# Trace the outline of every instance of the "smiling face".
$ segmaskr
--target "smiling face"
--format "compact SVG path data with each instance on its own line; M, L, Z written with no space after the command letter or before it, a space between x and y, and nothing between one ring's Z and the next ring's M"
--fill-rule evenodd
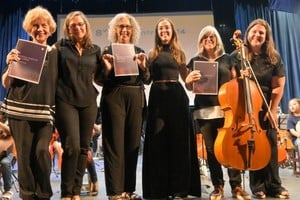
M124 17L122 18L121 18L117 24L116 29L117 39L118 43L131 43L132 32L132 28L133 28L131 24L129 19Z
M79 42L83 40L86 35L87 31L86 24L82 18L83 17L77 16L75 16L69 21L68 28L70 36L71 37L76 41Z
M250 45L252 50L257 53L259 53L261 52L261 48L264 43L265 43L266 39L266 29L263 25L257 24L256 23L249 31L247 37L247 39Z
M34 42L46 45L47 44L47 40L50 35L51 35L50 31L50 27L47 20L42 18L38 18L32 22L32 27L29 33L33 40L33 42Z
M204 35L204 36L201 41L203 47L205 51L210 52L214 52L215 49L217 44L217 39L215 35L216 34L211 33L210 34Z
M159 22L158 27L157 25L158 36L160 39L163 45L164 44L169 44L172 38L173 34L173 32L172 27L170 22L166 20L162 20L164 21Z

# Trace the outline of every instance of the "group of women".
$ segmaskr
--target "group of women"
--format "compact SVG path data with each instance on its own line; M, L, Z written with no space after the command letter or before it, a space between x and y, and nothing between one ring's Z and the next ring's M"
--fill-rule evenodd
M61 200L80 200L80 191L86 163L92 129L96 118L97 110L96 98L97 92L93 84L97 83L103 87L100 102L101 109L106 192L109 200L132 199L142 199L135 191L138 154L143 121L147 120L143 162L143 197L147 199L185 199L188 195L201 196L200 175L197 161L196 144L188 98L183 86L179 81L179 76L185 81L187 90L192 88L192 83L201 79L201 72L193 70L193 61L215 61L219 63L218 87L240 74L239 62L233 63L231 57L239 58L225 54L221 38L214 27L208 25L199 34L197 55L186 66L186 58L173 23L169 18L161 18L155 26L154 46L147 57L143 49L136 46L140 35L140 26L133 16L126 13L116 14L109 23L108 38L110 43L129 44L133 45L135 53L134 58L138 67L138 75L116 76L114 69L114 57L111 44L102 50L91 41L90 25L85 15L78 10L67 14L63 27L65 37L51 46L47 46L48 51L39 84L35 84L11 77L8 74L11 63L20 60L18 51L14 48L7 56L7 67L2 76L2 83L9 91L2 108L8 116L11 131L16 143L21 198L26 200L37 199L50 199L52 193L50 180L51 162L48 147L54 126L58 129L64 151L63 156L61 178ZM258 79L270 105L271 113L276 119L275 112L282 96L285 77L283 64L275 49L270 28L266 21L258 19L250 24L245 36L248 47L249 60L254 67L254 72L260 73ZM199 95L195 97L195 111L200 130L204 137L207 149L209 166L214 189L209 199L222 199L224 183L221 165L215 157L213 148L218 129L224 124L224 116L219 104L217 95ZM278 165L274 160L277 149L272 141L276 138L276 132L269 126L269 122L261 120L267 127L272 149L272 157L268 165L259 171L250 172L250 184L252 192L256 197L263 198L269 195L288 199L288 192L282 187L278 173ZM50 13L42 7L37 7L28 11L25 17L23 26L35 43L47 45L47 39L56 29L56 25ZM230 169L229 173L233 197L251 199L250 195L242 189L239 170ZM145 98L144 85L152 83L147 107Z

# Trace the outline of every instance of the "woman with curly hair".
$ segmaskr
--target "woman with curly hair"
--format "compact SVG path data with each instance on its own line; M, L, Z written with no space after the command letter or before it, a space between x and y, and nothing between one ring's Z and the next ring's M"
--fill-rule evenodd
M112 50L112 46L105 47L102 56L103 61L101 67L101 76L99 81L103 86L100 106L102 117L102 133L104 160L106 190L107 194L111 200L128 199L141 199L140 196L134 193L136 185L136 172L139 147L142 129L143 114L145 107L144 81L150 76L146 64L146 57L143 50L136 46L140 35L140 28L138 23L134 17L126 13L118 13L109 23L108 38L111 43L124 44L132 44L134 49L135 53L130 60L136 60L138 67L138 75L116 76L113 61L115 58Z

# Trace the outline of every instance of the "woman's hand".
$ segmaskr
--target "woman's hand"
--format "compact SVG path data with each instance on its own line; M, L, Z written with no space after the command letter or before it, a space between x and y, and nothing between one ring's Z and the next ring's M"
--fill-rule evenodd
M111 71L111 70L113 66L113 59L114 59L113 55L109 54L104 54L102 57L102 59L105 65L105 69L107 72Z
M145 70L147 66L146 65L147 57L145 53L140 53L138 54L137 54L134 56L134 60L136 60L139 67L143 70Z
M249 67L248 67L244 70L240 70L241 78L242 78L246 77L251 78L251 72Z
M16 62L20 60L19 55L20 52L16 49L12 49L8 54L6 58L6 62L8 65L12 63L12 62Z
M185 80L185 83L188 84L192 83L192 82L200 80L201 76L201 74L199 70L193 70L195 71L191 71L187 76Z
M187 76L185 80L185 85L188 90L192 90L193 87L192 84L194 81L197 81L201 79L201 74L199 70L193 70L195 71L191 71Z

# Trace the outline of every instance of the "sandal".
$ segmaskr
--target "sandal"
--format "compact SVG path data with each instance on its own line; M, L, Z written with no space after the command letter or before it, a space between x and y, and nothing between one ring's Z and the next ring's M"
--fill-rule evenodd
M266 194L262 191L257 191L259 192L254 192L253 195L254 198L259 199L265 199L266 198Z
M1 200L11 200L13 196L13 192L9 190L10 191L5 191L2 196Z
M126 199L133 200L142 200L141 196L138 195L138 194L131 192L125 192L121 194L123 195L122 196L126 198Z
M274 195L273 196L280 199L289 199L289 192L287 190L283 190L278 193Z

